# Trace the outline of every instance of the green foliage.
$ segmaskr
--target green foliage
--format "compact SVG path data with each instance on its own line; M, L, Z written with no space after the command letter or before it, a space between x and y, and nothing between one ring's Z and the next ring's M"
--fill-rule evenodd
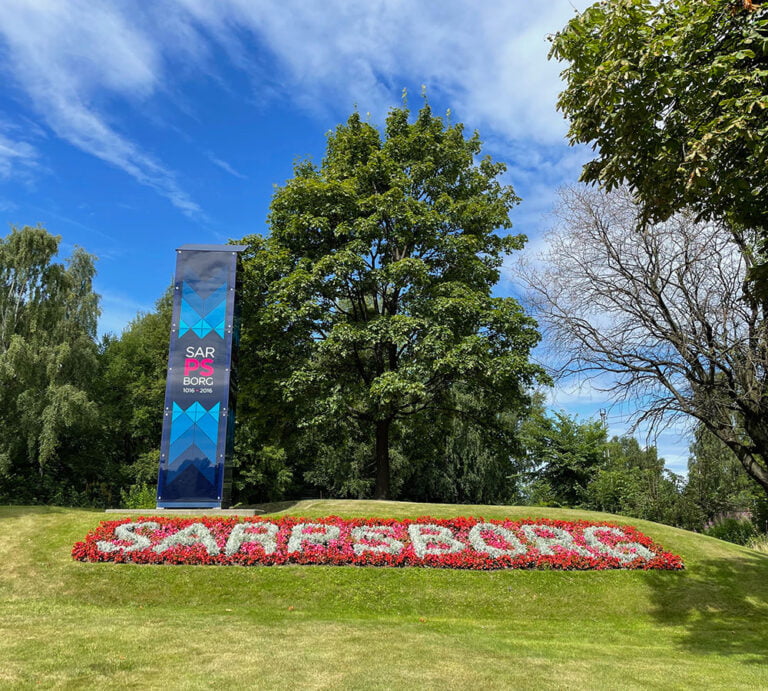
M685 492L695 511L698 527L712 521L718 516L734 512L749 511L759 519L762 505L765 501L765 496L745 472L743 467L733 452L701 425L694 430L694 439L690 447L690 454L688 464L688 481Z
M641 447L635 437L623 436L614 438L605 445L605 462L595 474L587 487L585 507L678 526L695 527L691 507L683 491L684 487L683 479L664 468L664 459L658 457L656 446Z
M674 525L700 529L703 524L685 490L684 480L664 468L664 459L658 457L656 446L642 448L634 436L613 437L609 442L605 426L597 421L581 421L576 417L560 412L551 417L546 414L542 401L538 398L531 413L522 420L520 436L525 455L519 469L520 476L528 479L522 486L525 502L545 506L574 506L624 515Z
M247 500L252 497L261 501L273 502L283 499L293 485L294 471L288 464L286 449L269 445L260 445L252 440L252 430L246 425L240 424L236 441L236 452L234 456L233 469L235 488L238 493L238 501Z
M762 533L751 536L744 545L751 549L768 555L768 534Z
M239 412L241 423L253 428L251 438L264 447L282 448L290 459L311 449L320 460L310 468L297 463L294 475L338 489L344 465L358 468L343 492L366 494L373 479L375 497L390 496L393 465L399 461L390 452L393 439L410 434L404 421L420 414L437 420L447 409L461 415L453 390L457 387L492 410L522 409L527 403L526 389L544 373L527 358L539 338L534 324L514 299L491 296L504 256L522 246L524 237L496 234L496 228L509 228L508 210L518 201L512 189L497 181L505 167L486 158L476 161L481 149L477 134L465 139L462 125L447 125L425 105L412 123L407 108L391 110L382 135L355 113L329 136L326 155L319 167L305 161L295 166L295 176L275 192L270 210L271 235L246 237L243 359L258 371L244 387L250 400ZM262 483L281 486L280 471L272 466ZM368 446L368 463L363 462L359 446ZM262 451L255 449L254 464Z
M54 263L60 240L41 227L12 228L10 235L0 239L0 500L45 502L55 495L79 497L73 503L78 504L108 477L109 473L92 442L98 438L99 417L93 394L94 374L98 368L98 355L95 337L99 297L93 292L94 258L78 247L64 263Z
M172 295L170 289L157 302L154 312L138 315L126 328L119 337L108 336L102 345L99 385L99 402L102 418L107 423L104 432L106 451L120 469L121 481L138 487L155 485L157 478L167 366L172 305Z
M709 536L713 537L740 545L746 545L748 541L756 536L756 531L754 525L748 520L744 520L731 517L727 517L720 520L711 526L705 529L705 534Z
M527 411L515 408L493 409L480 399L456 388L452 393L454 400L439 417L427 413L416 416L403 426L395 443L399 458L407 459L400 472L404 477L402 499L459 503L516 503L520 498L520 473L522 468L518 459L522 453L519 431L521 420Z
M147 484L133 484L126 490L121 490L121 504L123 508L132 509L154 509L157 504L157 489L156 484L151 485Z
M596 3L570 21L554 38L551 55L568 63L563 75L567 84L557 104L571 122L569 133L572 143L590 143L598 150L595 158L586 165L581 179L600 183L610 189L626 181L642 203L647 217L657 220L690 206L705 218L726 218L736 225L768 232L765 168L768 152L768 7L762 3L716 0L610 0Z
M606 437L606 429L600 422L592 421L583 422L562 412L556 412L553 418L546 415L543 406L539 406L522 424L521 438L527 453L528 461L535 475L535 480L531 487L533 502L557 506L579 506L586 500L587 486L604 460Z

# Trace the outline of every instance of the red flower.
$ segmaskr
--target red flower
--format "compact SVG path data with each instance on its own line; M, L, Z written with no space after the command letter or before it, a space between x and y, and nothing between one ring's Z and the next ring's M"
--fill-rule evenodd
M273 519L229 517L176 518L147 516L138 518L102 522L71 550L73 558L82 561L127 563L246 565L317 564L401 567L414 566L487 570L492 569L683 569L682 558L666 551L632 526L620 526L605 522L559 521L549 519L497 520L469 517L438 519L426 516L415 519L368 518L344 519L333 516L318 519L287 517Z

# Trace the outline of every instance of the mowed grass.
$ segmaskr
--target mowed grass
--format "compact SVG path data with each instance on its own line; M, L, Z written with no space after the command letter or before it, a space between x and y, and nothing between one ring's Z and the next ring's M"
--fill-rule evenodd
M703 536L652 523L589 512L523 507L458 506L362 501L309 501L271 508L283 514L312 517L328 515L398 517L475 515L487 518L528 517L607 519L633 524L685 560L685 572L457 571L419 568L146 566L78 563L70 558L71 546L102 520L120 517L91 511L54 508L0 507L0 687L120 688L623 688L756 688L768 686L768 556Z

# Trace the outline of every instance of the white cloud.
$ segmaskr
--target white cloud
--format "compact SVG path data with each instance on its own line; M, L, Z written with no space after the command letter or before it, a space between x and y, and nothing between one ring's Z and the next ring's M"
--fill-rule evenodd
M23 178L39 166L39 154L36 148L28 142L9 138L0 131L0 179L7 179L12 177Z
M634 436L642 446L655 445L659 456L665 460L665 467L675 473L685 476L687 472L688 455L686 451L690 440L693 427L693 419L686 417L669 418L665 427L651 429L648 424L641 424L636 428L632 427L642 410L641 402L617 402L611 399L610 395L599 388L609 386L610 380L604 376L601 381L578 380L556 383L555 387L545 391L545 403L551 411L562 411L581 420L599 420L604 419L607 425L609 438L627 435Z
M588 404L594 406L600 405L607 406L611 403L606 397L606 393L601 391L597 388L589 381L579 381L563 385L559 384L548 390L547 400L547 404L553 407L571 407L577 405Z
M554 0L542 11L541 5L503 2L468 3L455 0L434 3L382 0L357 3L334 0L318 3L291 0L252 2L248 0L222 0L215 4L200 0L177 0L198 26L247 64L248 44L237 31L247 30L278 59L285 90L307 109L335 107L346 113L353 104L380 117L390 105L397 104L403 83L417 81L446 95L466 120L479 127L487 127L505 138L552 144L561 141L566 125L555 109L561 66L547 60L549 45L545 37L561 28L574 13L574 4L566 0ZM591 3L580 1L575 4L582 9Z
M540 5L503 2L468 3L456 0L433 3L386 0L352 3L336 0L310 4L301 0L218 0L181 0L161 4L42 0L6 0L0 4L0 39L6 44L6 70L17 85L27 93L42 119L59 137L117 167L164 196L188 216L200 215L200 209L184 190L175 173L127 135L114 115L115 100L139 107L159 92L177 94L185 74L215 76L211 56L222 49L236 66L253 76L255 94L279 93L305 109L342 116L355 104L379 121L389 106L398 104L402 85L423 83L454 105L465 121L502 143L516 142L517 165L534 167L541 163L557 172L564 157L561 149L550 161L536 161L536 146L561 144L566 125L554 107L559 85L559 65L548 61L546 36L562 27L575 10L570 0L552 0L543 12ZM272 55L266 70L264 54Z
M200 208L182 189L174 173L118 131L105 114L109 100L115 96L137 100L148 97L158 86L162 70L162 57L158 43L138 27L114 5L73 0L63 3L52 0L7 0L0 5L0 36L6 45L7 70L17 86L29 96L39 115L55 134L75 146L123 170L139 182L154 189L190 217L201 216Z
M232 165L225 161L217 157L209 151L206 155L209 160L215 165L223 170L229 174L240 179L247 179L247 177L235 169Z

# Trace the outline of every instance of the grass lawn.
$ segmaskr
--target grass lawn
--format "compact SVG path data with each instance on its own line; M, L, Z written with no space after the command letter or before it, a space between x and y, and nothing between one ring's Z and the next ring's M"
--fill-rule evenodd
M450 517L454 516L580 518L630 523L685 560L683 572L452 571L443 569L299 566L259 567L151 566L82 563L71 560L70 547L101 521L120 517L91 511L58 508L0 507L0 687L193 688L468 688L600 688L689 687L768 688L768 555L688 532L643 521L590 512L522 507L457 506L364 501L308 501L281 508L281 514L308 516Z

